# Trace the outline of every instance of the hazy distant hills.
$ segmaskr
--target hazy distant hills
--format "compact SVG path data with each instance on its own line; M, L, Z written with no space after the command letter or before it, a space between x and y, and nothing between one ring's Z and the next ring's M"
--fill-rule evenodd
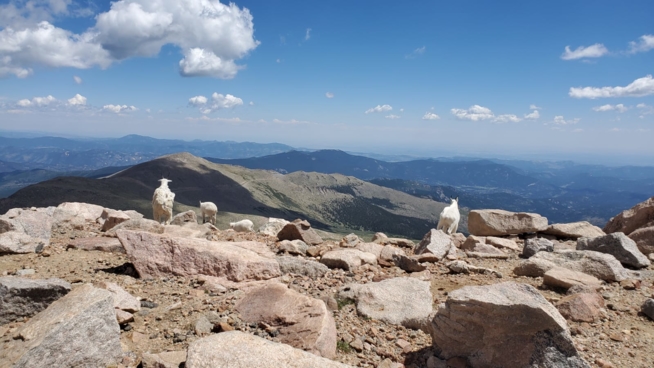
M401 162L387 162L361 156L350 155L342 151L326 150L313 152L292 151L264 157L226 160L209 158L213 162L228 163L247 167L273 170L284 173L300 170L327 173L339 172L421 197L444 201L450 196L461 196L460 205L469 209L488 208L499 208L515 211L537 212L548 217L551 222L566 222L586 220L602 226L612 216L652 196L654 189L654 167L630 167L612 168L593 165L579 165L567 162L563 163L515 161L516 166L511 165L514 161L495 162L491 160L466 161L462 159L430 160L417 160Z
M290 150L290 146L275 143L269 144L205 141L197 141L167 140L135 135L130 135L121 138L113 139L70 139L55 137L21 138L0 137L0 197L5 197L28 185L60 176L97 177L110 174L130 166L168 154L185 151L200 156L232 158L252 157L273 154Z
M253 157L273 154L290 150L292 147L277 143L265 144L252 143L248 142L190 141L159 139L136 135L129 135L121 138L78 140L54 137L26 138L14 138L0 137L0 161L11 163L16 170L39 168L55 171L94 170L109 166L129 166L150 160L163 155L179 152L189 152L198 156L206 156L226 158L234 158ZM25 165L23 167L15 166L19 164Z
M172 180L170 187L175 194L175 213L198 206L198 201L211 201L217 204L220 212L219 222L224 229L228 221L241 217L250 217L261 223L264 217L279 217L289 219L306 218L316 227L335 232L362 231L372 232L379 231L416 239L422 237L435 223L445 204L422 198L339 174L325 174L300 172L284 175L274 171L254 170L236 166L216 164L187 153L181 153L163 157L134 166L104 179L94 179L78 177L59 177L23 188L8 198L0 200L0 214L14 207L57 205L65 201L77 201L93 203L116 209L135 209L150 217L152 194L162 176Z

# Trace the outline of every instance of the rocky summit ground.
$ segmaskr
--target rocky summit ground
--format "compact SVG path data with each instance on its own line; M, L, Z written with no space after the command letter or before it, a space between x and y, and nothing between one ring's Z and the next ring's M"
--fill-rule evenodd
M124 358L117 365L126 367L145 366L144 355L166 352L185 352L193 342L211 335L237 330L273 341L280 341L280 328L264 322L249 322L236 308L249 289L246 282L227 282L217 285L202 275L178 276L171 274L145 279L140 276L126 253L76 249L70 245L77 239L103 236L102 224L87 222L82 226L53 228L49 244L37 253L0 255L0 276L18 276L30 279L60 278L71 284L73 290L87 284L115 283L140 300L141 310L133 314L133 321L121 324L120 338ZM416 249L410 241L392 240L385 242L391 251L421 260L415 267L404 265L397 256L366 263L352 269L330 268L319 278L287 272L269 282L280 282L300 294L324 301L335 322L337 347L333 360L354 366L367 367L464 367L456 358L446 362L432 358L439 353L432 345L432 337L421 329L371 317L356 306L354 300L343 296L343 287L354 284L376 284L398 277L407 277L428 282L432 296L431 307L436 311L439 305L446 302L450 293L463 287L489 285L509 281L531 285L550 303L557 306L566 296L565 289L543 285L544 277L515 276L514 268L525 261L521 256L526 240L515 236L506 239L515 241L516 249L502 248L507 257L493 258L478 258L475 252L464 252L462 248L465 237L459 236L458 247L442 260L412 257ZM654 367L654 322L640 312L645 299L654 297L654 278L650 267L640 270L621 282L602 282L598 290L604 303L597 318L591 322L567 321L572 340L581 357L594 367ZM371 243L370 239L345 238L342 242L328 241L299 250L273 236L260 233L238 233L228 229L211 229L205 237L216 242L256 241L265 245L271 253L318 262L329 250L352 249ZM0 346L10 343L30 318L25 317L0 326ZM470 266L475 266L480 272L456 273L446 264L455 259L464 260ZM577 241L560 239L552 241L557 249L574 249ZM177 233L176 225L167 225Z

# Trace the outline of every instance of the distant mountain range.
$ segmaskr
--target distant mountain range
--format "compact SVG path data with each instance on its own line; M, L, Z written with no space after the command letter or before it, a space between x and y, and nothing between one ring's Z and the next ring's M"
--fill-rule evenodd
M467 209L490 208L535 212L545 215L552 222L567 222L585 220L603 226L610 217L654 195L654 167L630 166L615 167L579 164L570 161L546 162L519 160L480 159L457 157L430 159L410 159L371 154L356 155L337 150L303 151L281 144L267 144L207 141L165 140L133 135L115 139L70 139L53 137L25 138L0 137L0 197L5 197L28 185L61 176L96 178L108 175L167 154L183 151L206 158L212 162L242 166L246 168L272 170L279 173L312 172L350 176L416 196L446 202L449 196L461 196L461 205Z
M428 199L420 198L398 191L339 174L326 174L299 172L283 175L273 171L248 169L237 166L216 164L187 153L181 153L162 157L151 161L139 164L102 179L94 179L82 177L59 177L23 188L8 198L0 199L0 214L13 207L47 206L67 201L89 202L116 209L136 209L150 218L152 195L162 175L171 180L170 189L176 193L174 213L198 207L198 201L211 201L219 205L219 227L226 228L229 222L245 217L250 218L258 225L263 224L267 217L278 217L290 220L304 218L310 221L314 227L336 233L383 231L387 234L419 239L434 226L440 212L445 204Z
M25 138L16 138L0 137L0 161L10 165L6 168L0 164L0 170L7 172L11 168L22 170L38 168L54 171L93 170L111 166L129 166L150 160L163 155L179 152L188 152L198 156L206 156L226 158L234 158L253 157L289 151L292 147L276 143L264 144L245 142L191 141L160 139L136 135L129 135L121 138L77 140L55 137Z
M362 156L353 156L341 151L325 150L313 152L292 151L263 157L230 160L209 158L212 162L233 164L250 168L274 170L281 173L300 171L314 171L324 173L338 172L422 197L443 201L449 196L460 196L460 205L470 209L489 208L500 208L515 211L536 212L548 217L551 222L568 222L584 220L603 226L610 217L652 196L654 192L654 167L627 167L613 168L591 165L579 165L567 162L545 163L521 161L513 161L485 160L465 161L461 159L427 159L399 162L387 162Z

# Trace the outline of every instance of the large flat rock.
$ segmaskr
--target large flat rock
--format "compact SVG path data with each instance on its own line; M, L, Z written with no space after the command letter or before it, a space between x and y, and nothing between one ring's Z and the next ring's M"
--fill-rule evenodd
M577 242L577 250L590 250L605 253L612 255L623 264L637 268L647 267L651 264L649 260L638 248L636 242L631 239L621 232L616 232L610 234L593 238L580 238Z
M543 279L543 284L545 285L567 289L571 288L573 286L578 285L596 287L601 286L601 281L595 277L581 272L575 271L560 267L555 267L544 273Z
M248 323L259 323L263 322L278 329L279 334L276 338L281 342L326 358L334 358L336 351L336 330L334 318L323 301L306 296L288 288L286 285L277 283L268 285L248 291L234 308L239 312L242 320Z
M421 329L427 331L429 327L429 319L432 312L433 297L430 288L430 283L426 281L421 281L415 278L405 277L399 277L384 280L380 282L375 282L364 284L350 284L341 288L338 294L340 298L349 298L355 300L358 313L363 316L414 329Z
M0 366L39 368L62 367L105 367L117 364L122 356L120 341L120 329L115 315L111 293L102 289L95 288L88 283L76 288L65 296L51 304L48 308L36 315L15 332L17 338L0 346Z
M512 212L494 209L476 210L470 211L468 218L468 229L470 234L480 236L500 236L516 234L536 232L545 230L548 226L548 219L536 213Z
M321 263L299 257L287 256L281 256L276 258L280 266L281 272L285 274L296 274L310 277L314 279L324 276L329 269L328 267Z
M556 224L551 225L545 230L541 232L544 234L551 235L563 238L577 239L583 237L589 237L591 238L605 235L604 231L598 227L586 221L580 221L580 222Z
M447 301L441 304L432 322L432 339L435 347L440 350L440 359L448 359L456 357L466 358L471 367L591 367L578 354L571 338L566 321L557 310L533 286L508 282L485 286L469 286L450 292Z
M55 278L40 280L35 280L17 277L8 276L6 277L0 277L0 325L11 322L23 317L31 317L45 309L53 302L67 294L71 289L71 285L67 282L63 280Z
M608 254L592 251L569 251L560 253L550 252L539 252L530 259L540 259L552 262L558 266L575 271L582 272L608 282L621 281L631 278L628 272L616 258Z
M264 280L280 276L281 272L277 261L272 257L264 257L249 249L238 246L239 242L215 242L198 239L180 238L140 231L118 230L117 235L126 251L129 258L142 278L152 278L171 274L179 276L202 275L225 277L232 281L257 280ZM264 245L256 248L263 249Z
M238 331L231 331L217 334L195 341L189 345L185 368L254 368L277 368L281 367L294 368L311 368L315 367L328 368L346 368L350 366L315 355L282 343L272 342L262 338Z
M360 251L361 250L348 248L346 249L338 249L326 252L321 258L320 262L330 268L338 268L346 270L353 270L363 264L370 264L374 265L377 264L377 258L374 254Z

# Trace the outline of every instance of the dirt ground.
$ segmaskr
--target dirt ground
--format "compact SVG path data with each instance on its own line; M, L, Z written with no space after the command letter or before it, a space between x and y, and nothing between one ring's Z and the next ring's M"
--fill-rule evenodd
M54 234L49 247L41 254L7 255L0 256L0 275L11 275L21 269L34 269L35 273L26 277L37 279L56 277L75 285L105 281L114 282L135 296L154 303L136 313L134 321L121 327L122 349L134 352L137 357L144 352L184 351L192 341L202 338L195 333L195 323L201 315L210 315L229 324L232 328L256 334L274 341L274 335L259 326L242 323L233 308L242 291L210 292L201 289L201 282L197 279L171 276L166 278L145 280L139 278L125 255L112 253L66 249L70 239L82 236L97 235L96 230L88 232L67 232ZM574 342L583 357L593 366L642 367L654 367L654 321L639 313L641 304L654 294L652 271L643 270L640 289L627 290L618 283L606 284L601 291L606 303L602 319L595 323L583 323L569 322ZM344 301L338 301L334 314L338 335L337 361L361 367L390 367L389 362L398 362L407 367L425 367L427 358L432 354L431 337L423 332L368 319L358 316L354 305ZM430 264L428 270L411 276L430 280L435 307L446 300L448 292L469 285L484 285L507 281L513 281L535 285L545 298L554 304L564 296L564 290L554 290L541 286L542 278L515 277L511 272L521 259L514 252L508 260L466 259L470 264L491 268L500 272L504 277L480 274L451 274L443 264ZM296 275L284 275L280 280L303 294L319 298L330 298L341 286L354 282L372 282L387 277L408 276L406 272L396 267L366 266L351 272L331 270L322 278L316 280ZM274 248L275 238L253 234L235 234L229 230L218 235L223 240L259 240ZM24 322L14 322L0 327L0 341L10 339L13 332Z

